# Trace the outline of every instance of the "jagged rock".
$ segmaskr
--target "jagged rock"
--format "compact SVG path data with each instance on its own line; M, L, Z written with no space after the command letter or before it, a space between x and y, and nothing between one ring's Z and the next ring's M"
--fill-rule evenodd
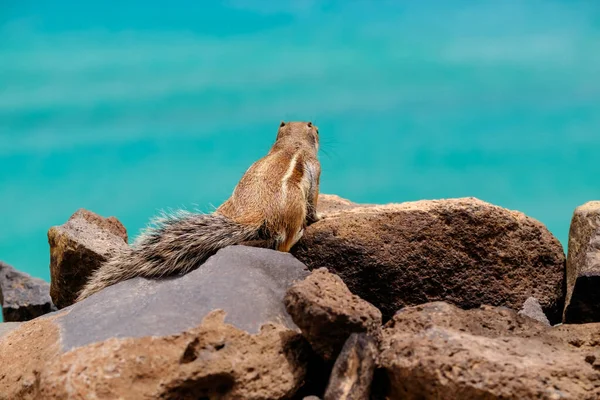
M346 342L334 365L326 392L324 396L324 400L368 400L370 397L370 389L376 365L377 351L376 342L372 337L365 333L353 333Z
M313 271L309 277L293 285L288 291L285 297L285 305L288 312L308 340L315 351L326 360L334 360L339 353L350 334L354 332L366 332L373 333L380 328L382 321L381 312L374 306L352 294L342 280L337 276L328 272L326 268L321 268Z
M200 267L184 276L158 280L135 278L107 288L80 302L54 313L23 324L0 339L0 399L114 399L121 398L196 399L201 398L244 399L291 398L302 384L306 371L306 356L311 350L283 306L283 296L292 283L306 277L309 273L305 266L289 254L270 250L239 246L233 246L221 250Z
M428 400L426 399L459 399L464 400L497 399L509 400L554 399L592 400L600 398L600 365L595 365L600 355L600 324L547 326L532 319L522 316L507 308L486 306L466 311L446 303L438 302L402 309L382 329L379 364L387 372L389 391L387 398Z
M23 272L19 271L5 263L0 261L0 300L4 321L11 322L27 321L50 312L54 310L52 302L49 293L49 284L45 281L41 279L33 277Z
M522 308L519 312L520 315L524 315L528 317L532 318L550 327L550 323L547 318L543 311L541 306L538 300L530 296L525 302Z
M600 201L586 203L575 210L572 218L569 236L567 267L567 294L563 320L566 323L600 322Z
M80 209L72 215L65 224L50 228L48 232L48 239L50 247L50 265L51 281L50 294L54 303L59 308L63 308L74 303L79 292L90 276L97 268L119 249L127 246L127 233L125 227L114 217L104 218L88 210Z
M564 299L564 280L565 256L560 242L539 222L519 212L509 210L472 198L426 201L370 206L357 206L326 195L321 195L318 207L323 219L309 227L300 241L292 250L293 254L311 269L325 267L342 278L352 292L379 308L386 320L403 307L427 302L444 300L466 309L488 304L518 309L528 297L537 297L552 323L560 321Z

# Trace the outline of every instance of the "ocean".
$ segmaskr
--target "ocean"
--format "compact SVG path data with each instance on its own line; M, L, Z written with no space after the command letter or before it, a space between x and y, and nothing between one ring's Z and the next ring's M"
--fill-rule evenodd
M79 207L122 220L132 239L159 210L183 208L209 211L225 200L250 164L268 152L281 120L309 120L318 125L321 134L322 192L337 194L356 202L381 203L472 196L507 208L519 210L543 222L566 247L573 208L600 196L600 1L504 0L411 1L241 0L202 2L190 1L53 1L3 0L0 9L0 259L35 276L49 280L49 248L46 234L49 227L64 223Z

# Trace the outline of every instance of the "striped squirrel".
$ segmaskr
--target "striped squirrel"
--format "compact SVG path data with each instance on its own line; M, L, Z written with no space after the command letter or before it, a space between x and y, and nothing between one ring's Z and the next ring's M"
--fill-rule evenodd
M269 248L287 253L302 236L305 228L319 219L316 211L321 169L317 156L319 145L318 127L309 122L282 122L279 126L276 139L268 154L250 166L234 189L231 196L211 214L179 212L157 218L136 240L131 246L116 254L95 271L80 293L76 301L80 301L110 285L139 276L150 278L186 273L198 267L209 257L221 248L236 244Z

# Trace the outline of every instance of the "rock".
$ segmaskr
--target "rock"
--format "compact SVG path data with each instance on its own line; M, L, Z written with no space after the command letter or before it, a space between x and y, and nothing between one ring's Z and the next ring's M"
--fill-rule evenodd
M507 308L486 306L466 311L447 303L437 302L408 308L399 312L385 325L381 336L379 365L387 372L389 387L388 398L417 399L457 399L466 400L493 399L514 400L543 399L565 399L590 400L600 398L600 366L595 364L600 355L600 324L576 325L562 325L558 327L548 327L532 319L522 316Z
M520 315L524 315L535 320L544 324L545 325L550 326L550 323L547 318L543 311L541 306L538 300L530 296L525 302L522 308L519 312Z
M286 308L296 324L298 325L316 353L326 360L335 360L346 340L354 332L366 332L373 333L379 329L382 322L381 312L369 303L352 294L344 283L339 277L328 272L326 268L321 268L313 271L309 277L293 285L288 291L284 300Z
M350 201L339 196L335 195L320 194L318 201L318 211L322 213L331 213L361 207L361 205Z
M567 294L563 322L568 323L600 322L600 201L586 203L575 210L572 218L569 236L567 266Z
M564 286L565 257L561 244L541 223L518 212L509 210L472 198L411 202L399 204L361 206L345 205L345 209L330 211L341 201L322 194L318 207L323 219L308 227L303 237L291 252L311 269L325 267L342 278L352 292L379 308L386 320L402 307L443 300L467 309L489 304L519 309L528 297L536 297L552 322L560 322L565 293Z
M335 363L325 395L323 400L368 400L370 397L370 389L375 369L376 358L378 354L375 340L366 333L353 333L346 342L342 350Z
M1 337L6 334L20 326L21 322L2 322L4 323L0 323L0 337Z
M50 312L54 309L49 293L49 284L45 281L41 279L33 277L23 272L19 271L5 263L0 262L0 300L4 321L11 322L27 321Z
M65 224L50 228L48 232L48 239L50 247L50 263L51 281L50 294L54 303L59 308L63 308L74 303L79 292L90 276L97 268L119 249L127 246L127 233L124 226L114 217L104 218L90 211L80 209L72 215Z
M0 398L52 399L119 398L197 399L202 398L242 399L290 398L299 389L305 376L306 354L311 350L283 306L283 298L289 286L309 273L305 266L289 254L270 250L240 246L232 246L219 251L201 267L183 276L159 280L136 278L109 287L80 302L54 313L23 324L0 339Z
M128 236L126 228L124 226L116 217L112 216L106 218L102 217L95 213L84 209L79 209L71 216L69 220L75 220L80 218L84 220L88 223L92 224L103 230L107 231L118 237L122 238L126 244L128 241ZM77 228L77 223L72 226Z

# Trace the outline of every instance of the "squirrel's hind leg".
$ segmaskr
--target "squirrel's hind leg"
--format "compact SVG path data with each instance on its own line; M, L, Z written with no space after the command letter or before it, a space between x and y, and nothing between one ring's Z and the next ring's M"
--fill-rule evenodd
M276 250L284 252L289 252L294 245L300 240L303 235L304 231L304 229L300 229L294 234L296 235L288 235L278 242L276 246Z

